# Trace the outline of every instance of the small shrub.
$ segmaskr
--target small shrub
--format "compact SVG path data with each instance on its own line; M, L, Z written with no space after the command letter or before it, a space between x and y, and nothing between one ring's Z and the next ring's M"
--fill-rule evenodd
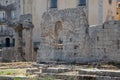
M12 75L12 73L11 72L7 72L6 75Z
M25 75L26 77L30 75L28 74L27 72Z

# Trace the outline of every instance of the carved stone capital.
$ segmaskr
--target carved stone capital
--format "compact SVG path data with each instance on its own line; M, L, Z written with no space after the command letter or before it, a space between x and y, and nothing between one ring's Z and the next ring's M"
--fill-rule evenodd
M30 29L34 28L34 24L33 26L32 22L24 22L23 24L23 28L26 29Z

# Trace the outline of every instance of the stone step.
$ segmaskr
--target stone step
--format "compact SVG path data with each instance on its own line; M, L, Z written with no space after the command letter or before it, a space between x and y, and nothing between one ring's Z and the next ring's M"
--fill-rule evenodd
M56 78L55 80L120 80L120 77L104 76L90 75L85 74L77 75L61 74L63 75L60 74L52 73L38 73L36 74L40 76L39 77L44 79L46 76L52 76Z
M34 74L34 73L39 71L38 68L30 68L26 70L26 73L30 74Z
M120 70L107 70L93 69L81 69L80 71L79 69L79 74L92 75L105 76L118 77L120 77Z
M62 73L66 72L71 71L71 69L63 67L49 67L45 69L42 69L42 72L45 73Z
M32 67L47 67L49 65L41 64L34 63L33 65L32 63Z
M100 66L95 66L99 69L108 69L106 70L110 69L109 70L115 69L113 70L117 70L119 69L115 66L111 65L102 65Z
M70 80L120 80L120 77L116 77L106 76L101 76L91 75L87 75L81 74L83 75L75 75L77 76L73 75L55 75L55 77L59 79Z

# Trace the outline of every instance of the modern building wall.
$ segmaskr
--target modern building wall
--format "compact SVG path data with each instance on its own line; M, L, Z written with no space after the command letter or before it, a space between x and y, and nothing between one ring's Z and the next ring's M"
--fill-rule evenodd
M115 19L118 20L120 20L120 2L117 2L117 10Z
M57 0L57 8L50 8L50 1L52 0L33 0L35 1L31 0L20 0L21 2L20 1L21 5L21 14L23 14L32 13L33 17L33 21L35 28L34 26L33 35L33 39L35 42L39 42L40 38L41 37L37 37L40 35L39 31L40 33L40 29L42 17L43 13L51 10L58 9L56 10L61 10L71 8L77 8L78 6L78 4L79 0ZM110 15L114 17L116 14L116 0L112 0L112 2L113 3L109 4L109 0L86 0L87 4L86 2L86 11L88 15L88 19L89 25L92 25L101 24L107 20L109 16L107 15Z
M110 18L114 19L116 15L116 2L118 1L114 0L111 0L111 2L110 4L109 2L110 0L88 0L88 17L89 19L88 20L90 25L102 24L103 23L107 20L110 20Z

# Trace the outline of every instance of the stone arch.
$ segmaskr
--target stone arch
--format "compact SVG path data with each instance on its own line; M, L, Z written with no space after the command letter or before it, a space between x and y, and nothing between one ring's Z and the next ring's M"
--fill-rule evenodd
M10 47L10 38L5 38L5 47Z
M54 34L55 38L55 43L58 44L62 44L63 42L61 32L62 34L62 28L63 30L62 23L61 21L57 21L55 24L55 30L54 28L55 32Z

